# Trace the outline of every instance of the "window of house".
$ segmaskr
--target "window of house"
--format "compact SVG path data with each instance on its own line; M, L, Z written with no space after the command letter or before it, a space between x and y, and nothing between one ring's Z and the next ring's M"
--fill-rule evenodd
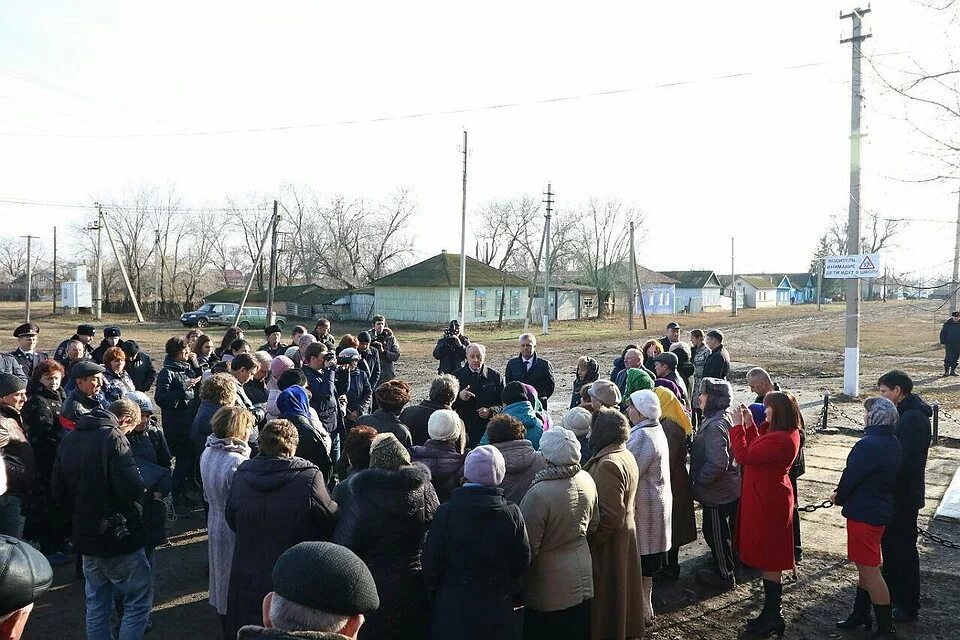
M495 292L495 305L493 310L494 316L499 316L500 311L503 298L503 290L498 288Z
M486 317L486 291L482 289L477 289L475 292L475 317Z
M516 289L511 289L509 293L509 315L520 315L520 290Z

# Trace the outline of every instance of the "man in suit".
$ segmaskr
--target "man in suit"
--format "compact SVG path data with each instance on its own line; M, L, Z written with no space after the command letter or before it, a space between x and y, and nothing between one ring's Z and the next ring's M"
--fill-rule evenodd
M536 337L529 333L524 333L519 338L520 355L508 361L505 373L506 382L518 381L529 384L535 388L545 410L548 398L553 394L555 387L555 381L549 361L538 357L535 351L536 347Z
M485 348L482 344L472 343L467 348L467 364L456 371L453 375L458 380L460 390L453 406L464 423L469 439L469 445L472 449L479 444L490 418L502 410L502 402L501 397L504 387L503 379L499 373L485 365Z
M48 359L47 354L36 350L38 340L39 328L36 323L25 323L18 326L13 333L18 342L18 347L9 354L20 366L28 381L31 377L35 366Z

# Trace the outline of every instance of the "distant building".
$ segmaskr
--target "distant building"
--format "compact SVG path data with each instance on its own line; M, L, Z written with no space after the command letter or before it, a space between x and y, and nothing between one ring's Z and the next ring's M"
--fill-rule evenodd
M717 311L721 309L721 283L715 272L708 270L694 270L690 271L664 271L663 274L677 281L676 290L677 308L687 313L697 313L703 311Z
M734 282L734 288L742 294L743 306L747 308L768 308L777 306L778 287L766 278L758 276L748 275L744 276L738 276Z

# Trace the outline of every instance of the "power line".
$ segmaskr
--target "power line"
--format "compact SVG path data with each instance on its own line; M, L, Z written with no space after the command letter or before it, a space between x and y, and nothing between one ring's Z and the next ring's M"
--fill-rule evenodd
M21 206L32 206L52 208L65 208L94 209L95 205L91 203L54 202L0 197L0 204L7 204ZM190 208L176 207L168 208L171 213L240 213L263 212L268 210L268 205L256 207L194 207ZM141 208L113 204L103 205L118 211L127 212L142 210Z

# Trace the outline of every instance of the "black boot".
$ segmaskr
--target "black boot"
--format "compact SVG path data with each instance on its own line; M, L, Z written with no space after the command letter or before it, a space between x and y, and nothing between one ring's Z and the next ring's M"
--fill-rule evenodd
M892 612L892 604L880 605L874 604L873 607L877 621L877 629L871 636L871 640L895 640L897 636L893 621Z
M951 367L949 371L949 376L958 376L958 375L956 371L956 367Z
M845 619L837 622L836 627L840 629L854 629L862 625L865 630L870 630L872 626L871 605L869 594L866 590L858 587L856 593L855 601L852 613Z
M782 583L763 579L764 593L764 605L760 617L747 623L747 631L754 635L766 638L772 635L782 636L785 629L785 623L782 611Z

